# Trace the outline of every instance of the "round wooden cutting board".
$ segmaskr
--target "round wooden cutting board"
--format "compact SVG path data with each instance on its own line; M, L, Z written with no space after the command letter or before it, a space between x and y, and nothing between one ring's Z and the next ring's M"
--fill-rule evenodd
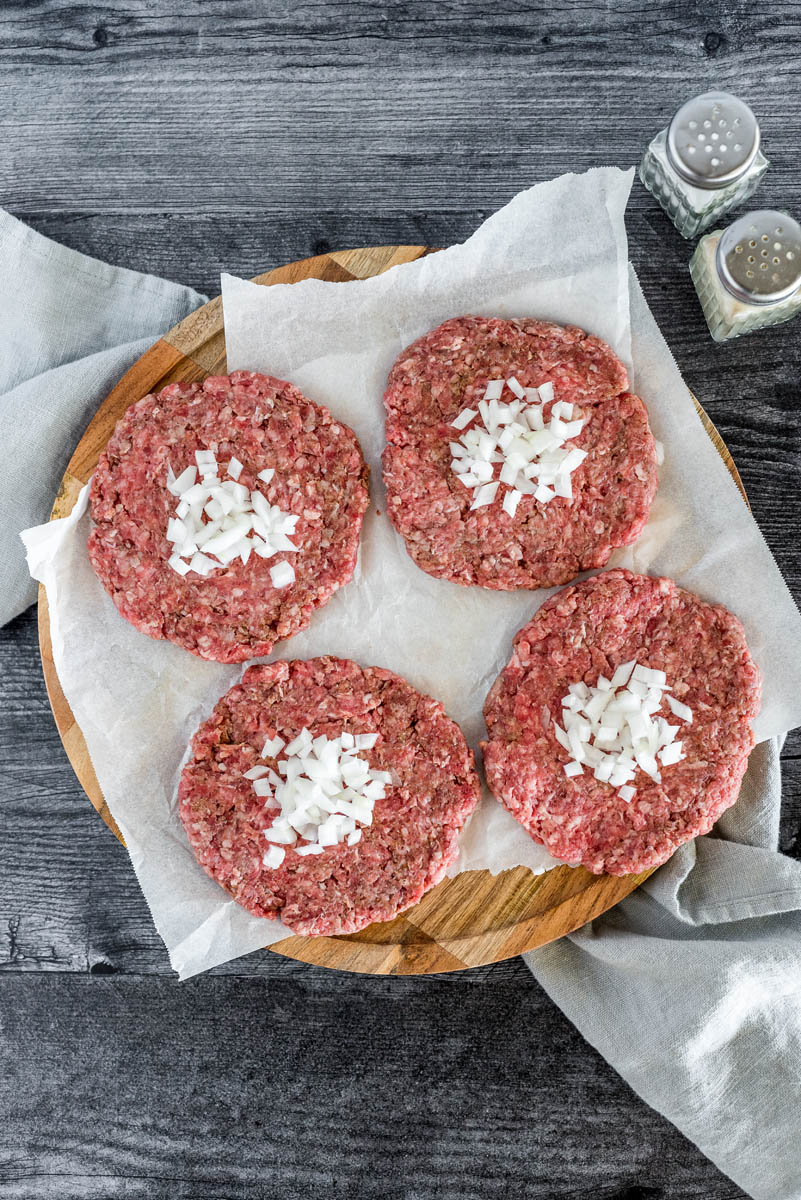
M537 876L520 867L494 877L488 872L466 872L435 887L419 904L391 922L376 924L354 935L314 938L292 937L271 946L270 950L311 964L373 974L417 974L453 971L509 958L563 936L603 913L631 892L652 872L627 877L595 876L584 869L562 866ZM219 296L178 324L137 361L103 402L71 459L50 519L68 516L82 487L87 483L119 418L132 403L176 380L191 381L227 371L222 308ZM307 278L345 282L377 275L399 263L413 261L433 251L422 246L386 246L331 253L289 264L255 278L258 284L290 283ZM61 689L52 658L47 601L43 587L39 591L39 633L45 680L57 727L69 759L92 804L117 836L121 837L99 787L83 737ZM744 495L742 485L731 457L711 423L698 405L702 421Z

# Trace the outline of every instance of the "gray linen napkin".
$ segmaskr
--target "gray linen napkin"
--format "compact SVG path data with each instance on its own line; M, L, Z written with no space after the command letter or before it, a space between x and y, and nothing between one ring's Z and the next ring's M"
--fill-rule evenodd
M801 1116L801 866L777 853L781 786L778 743L763 742L752 755L741 798L710 835L682 848L651 880L609 914L569 937L524 957L539 982L587 1038L646 1101L668 1117L722 1169L758 1200L801 1200L801 1157L795 1136ZM82 431L105 393L158 335L206 299L187 288L99 263L46 240L0 210L0 402L12 470L0 496L0 551L8 568L0 584L0 625L35 599L17 531L47 519L61 474Z
M77 442L104 396L156 338L207 299L189 288L154 277L107 265L50 241L0 209L0 417L4 454L4 477L0 498L0 625L5 624L35 600L37 586L29 576L19 531L47 520L61 478Z
M648 1104L667 1117L740 1187L757 1200L801 1200L801 864L777 852L781 789L779 744L773 739L754 748L738 803L723 816L712 833L686 845L640 889L608 913L566 938L523 956L538 982L586 1038Z

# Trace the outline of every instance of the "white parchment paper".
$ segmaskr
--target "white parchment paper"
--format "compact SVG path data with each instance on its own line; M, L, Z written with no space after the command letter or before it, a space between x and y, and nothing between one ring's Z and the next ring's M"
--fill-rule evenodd
M357 575L313 620L310 629L278 648L273 657L335 654L393 669L441 701L475 747L484 730L480 712L487 689L509 655L513 635L549 592L495 593L434 580L414 566L386 517L379 459L383 443L382 391L387 372L399 350L442 319L466 313L536 316L580 325L608 340L628 365L667 455L652 518L637 546L616 559L641 571L665 572L710 599L720 600L740 615L765 678L765 702L756 732L761 739L800 722L801 620L769 551L695 413L689 395L629 270L623 216L633 172L603 169L542 184L519 195L463 244L369 280L344 284L311 280L267 289L226 275L222 279L229 369L251 368L288 378L354 428L372 469L372 506L365 520ZM171 645L141 636L120 617L90 568L85 548L89 527L85 493L70 518L25 533L31 571L48 590L55 662L64 691L82 730L107 802L125 837L133 864L174 967L183 978L286 936L284 926L248 915L199 869L184 836L173 805L177 776L189 737L242 669L206 663ZM487 794L464 834L459 869L549 868L554 863Z

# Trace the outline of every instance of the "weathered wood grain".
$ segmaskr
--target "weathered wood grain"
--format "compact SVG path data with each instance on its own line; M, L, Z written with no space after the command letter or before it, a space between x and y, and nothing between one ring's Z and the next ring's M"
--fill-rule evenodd
M354 980L262 954L225 967L226 977L175 985L144 905L123 850L85 802L57 739L39 670L32 612L0 632L0 993L4 1136L0 1141L0 1193L18 1200L83 1197L384 1197L423 1200L438 1196L733 1200L742 1194L621 1084L542 996L519 961L435 980ZM445 245L461 239L520 187L587 164L632 164L678 98L714 84L742 92L758 109L772 166L758 193L759 204L801 210L799 159L801 7L797 1L652 5L639 1L536 4L532 0L379 2L164 0L11 0L0 7L0 203L56 239L108 260L175 278L214 295L221 267L243 275L327 249L393 242ZM797 598L801 598L800 325L713 348L686 272L690 246L676 234L650 196L635 182L629 216L630 252L650 303L683 372L731 447L758 519ZM792 736L784 765L783 848L801 857L801 738ZM346 1072L342 1043L357 1051Z
M511 3L428 3L259 4L192 3L176 13L144 1L95 7L51 2L8 6L0 47L0 132L14 137L20 167L4 180L4 203L26 211L36 207L93 211L301 213L343 208L368 212L495 207L523 182L610 161L628 165L686 90L716 84L746 91L764 119L768 149L789 131L799 110L791 73L801 40L797 4L783 2L775 6L683 3L669 6ZM773 177L787 189L793 164L779 159ZM19 150L14 130L25 130Z
M801 38L797 6L784 2L773 5L768 13L753 5L737 7L715 0L700 9L691 3L656 8L639 1L605 9L558 0L548 5L516 0L493 6L484 0L447 0L433 8L423 0L399 0L389 7L378 0L346 1L333 7L318 0L275 0L268 6L219 0L194 0L177 10L129 0L108 0L101 9L49 0L28 0L9 12L0 53L12 63L57 65L119 65L161 59L179 43L186 60L242 69L243 49L263 60L310 69L324 65L372 67L378 62L441 61L443 52L504 61L510 70L537 53L553 70L600 71L623 60L637 75L661 62L676 72L682 60L716 59L720 69L754 46L783 62L783 46L775 44L777 32L785 38L789 53ZM644 54L643 21L647 19L650 44Z
M734 1200L743 1193L719 1175L668 1123L641 1104L532 983L522 992L514 981L487 988L456 989L441 981L386 981L343 976L335 989L314 978L270 981L206 978L180 986L166 980L77 978L0 979L0 1004L5 1015L0 1065L5 1084L0 1101L0 1192L7 1197L112 1200L120 1196L172 1200L319 1200L335 1196L356 1200L558 1200Z

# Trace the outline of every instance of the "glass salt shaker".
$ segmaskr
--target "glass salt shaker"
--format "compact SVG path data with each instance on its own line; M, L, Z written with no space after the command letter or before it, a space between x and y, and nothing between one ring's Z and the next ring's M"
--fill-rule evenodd
M667 128L656 135L647 148L639 168L640 180L653 194L685 239L694 237L724 213L742 202L753 193L770 164L760 149L760 130L754 113L742 100L726 92L712 91L693 98L678 109Z
M801 312L801 225L787 214L773 210L760 210L745 215L734 222L724 231L718 230L708 233L700 240L690 261L690 270L712 337L717 341L723 341L757 329L785 322Z

